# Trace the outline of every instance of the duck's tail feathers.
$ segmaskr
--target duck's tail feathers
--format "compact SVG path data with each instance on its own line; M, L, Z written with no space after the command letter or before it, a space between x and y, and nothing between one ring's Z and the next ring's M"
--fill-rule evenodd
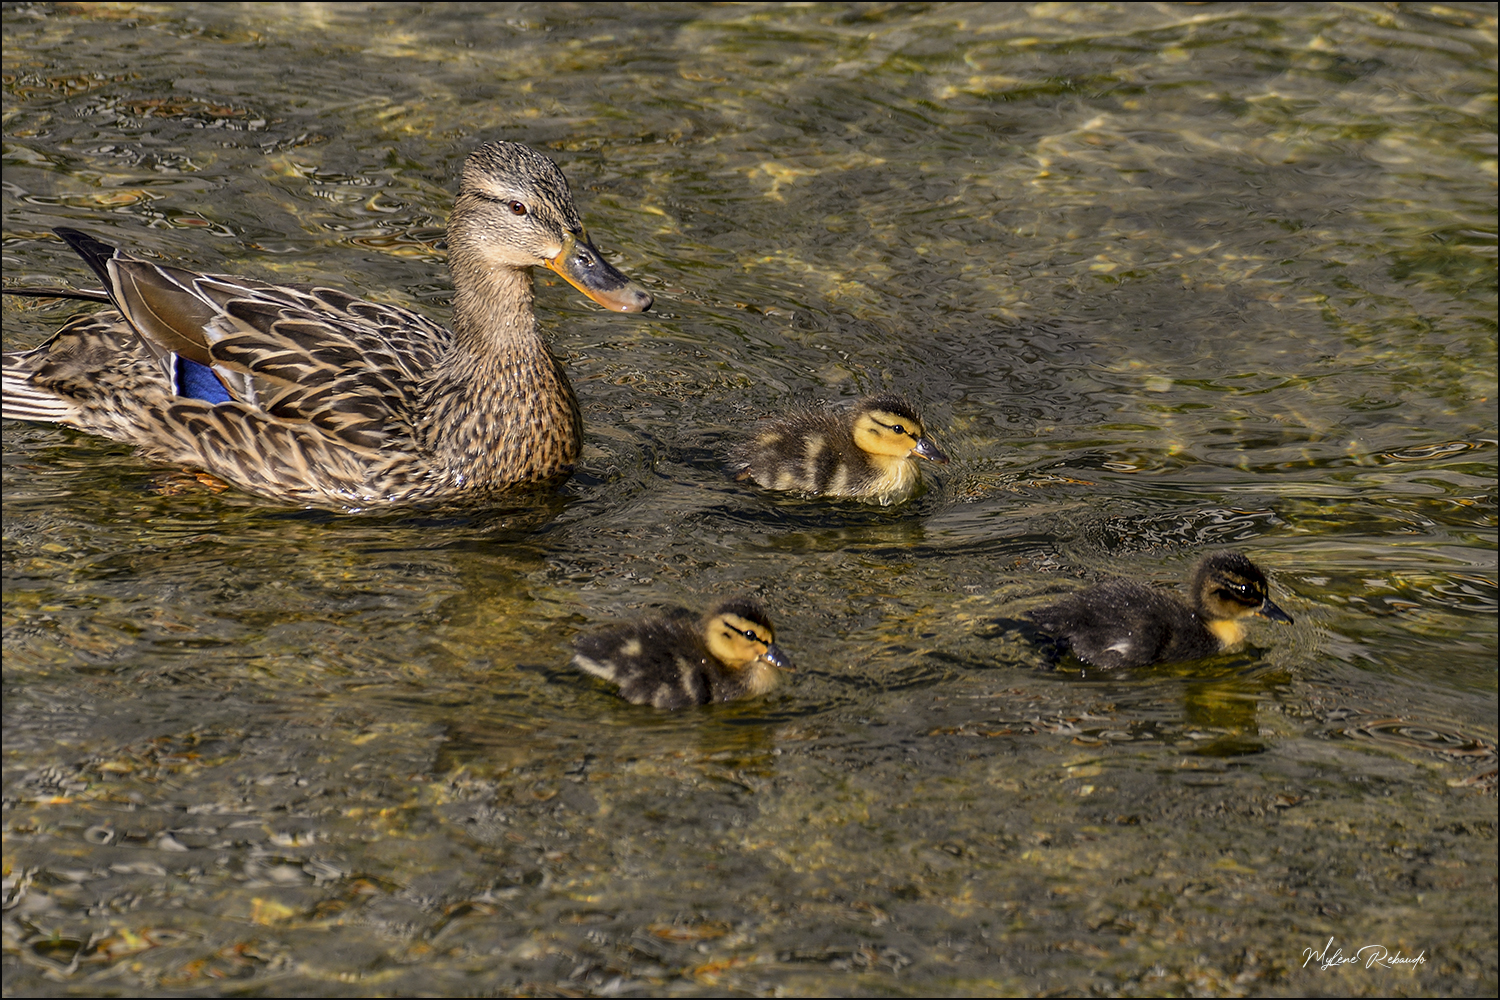
M54 287L0 287L0 294L15 295L29 297L70 299L99 302L112 302L107 292L100 290L84 290Z
M35 386L30 380L31 372L27 369L8 366L3 367L3 418L7 420L20 420L50 423L73 424L76 413L76 404L61 396Z
M67 227L57 227L52 231L65 241L97 274L107 290L114 287L115 279L111 276L108 265L118 252L116 248L81 231Z

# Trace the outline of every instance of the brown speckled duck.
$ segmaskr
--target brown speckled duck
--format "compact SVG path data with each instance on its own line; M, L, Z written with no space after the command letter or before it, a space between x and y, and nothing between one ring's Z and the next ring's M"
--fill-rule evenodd
M343 509L453 498L568 473L581 451L581 417L568 377L538 332L531 267L546 265L605 308L629 313L646 310L652 297L605 261L588 239L560 170L550 159L520 144L494 141L468 155L448 228L449 259L455 290L451 331L407 309L363 300L339 290L198 273L137 258L74 229L55 231L98 273L106 292L73 295L112 302L115 309L74 318L39 349L4 356L4 417L61 424L136 445L148 459L195 467L264 497Z
M918 457L945 464L949 459L926 434L921 419L907 399L893 394L877 394L860 399L851 410L813 409L791 413L772 421L734 455L734 470L739 480L751 480L768 489L864 500L883 505L899 504L909 498L921 481Z
M1207 555L1196 564L1188 582L1188 600L1150 585L1130 580L1112 580L1070 595L1055 604L1027 613L1042 629L1059 637L1081 661L1106 669L1199 659L1237 646L1245 637L1243 618L1253 615L1292 625L1293 619L1269 599L1266 575L1244 555L1233 551Z
M744 597L722 601L703 616L681 607L669 608L658 617L602 628L577 637L573 665L618 686L621 696L636 704L649 704L665 710L761 695L777 685L780 670L793 670L791 661L776 644L770 619L759 603Z

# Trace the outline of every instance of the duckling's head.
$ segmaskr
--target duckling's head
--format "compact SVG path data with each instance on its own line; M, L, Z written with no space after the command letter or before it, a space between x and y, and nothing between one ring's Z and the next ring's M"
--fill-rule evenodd
M913 455L945 464L950 460L925 433L922 422L909 402L894 393L865 397L857 405L854 412L853 437L856 445L868 455L904 459Z
M485 144L469 155L463 166L458 197L448 227L449 258L455 270L467 266L482 272L502 268L515 270L539 265L549 267L587 296L610 310L641 313L652 304L651 295L608 263L590 242L572 199L565 176L551 159L521 144L501 141Z
M709 652L730 670L738 672L760 661L783 670L793 670L792 660L775 644L774 631L768 616L760 604L752 599L741 597L723 601L706 614L702 623L704 640Z
M1195 609L1207 623L1227 622L1252 615L1292 625L1293 619L1269 599L1266 575L1243 554L1235 552L1219 552L1204 557L1195 568L1190 583L1190 592L1195 604Z

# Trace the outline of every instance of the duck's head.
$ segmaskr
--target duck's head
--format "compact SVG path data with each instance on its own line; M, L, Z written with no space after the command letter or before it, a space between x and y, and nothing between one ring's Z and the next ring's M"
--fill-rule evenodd
M1243 554L1232 552L1219 552L1204 557L1195 568L1190 584L1190 591L1200 616L1210 622L1230 621L1252 615L1292 625L1294 619L1270 600L1266 575Z
M774 632L768 616L760 604L752 599L741 597L723 601L705 615L702 624L705 643L711 654L732 671L740 671L760 661L788 672L794 669L791 660L775 643Z
M864 398L857 405L854 412L853 437L856 445L867 454L902 459L913 455L943 464L949 461L948 456L926 435L922 422L909 402L897 395L884 394Z
M545 266L555 271L577 289L607 309L623 312L642 312L651 306L652 295L608 263L591 243L572 200L565 177L552 160L522 144L501 141L484 144L468 156L463 167L459 192L447 231L451 261L483 270Z

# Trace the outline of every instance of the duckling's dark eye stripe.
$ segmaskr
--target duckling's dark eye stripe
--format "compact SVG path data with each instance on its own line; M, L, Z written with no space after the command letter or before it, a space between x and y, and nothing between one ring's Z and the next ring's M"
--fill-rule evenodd
M1248 585L1239 585L1227 584L1217 591L1224 597L1244 603L1256 603L1260 600Z

